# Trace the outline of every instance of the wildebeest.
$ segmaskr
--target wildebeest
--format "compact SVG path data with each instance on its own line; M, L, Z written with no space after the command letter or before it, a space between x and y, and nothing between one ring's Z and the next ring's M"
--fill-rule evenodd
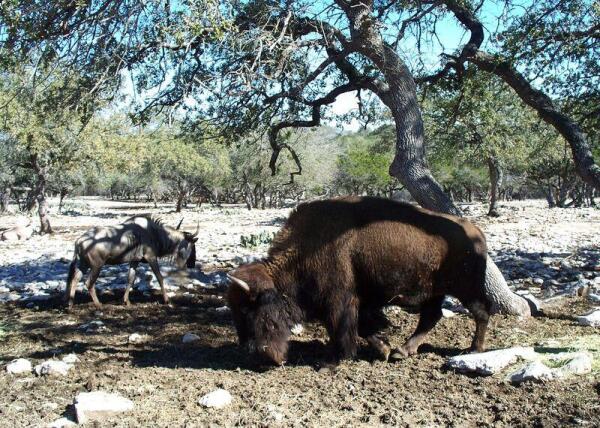
M90 270L86 285L96 307L101 307L95 291L94 285L98 277L101 267L106 264L111 265L129 263L128 282L123 299L125 304L129 305L129 295L130 289L135 279L136 269L140 262L149 264L161 287L164 302L168 304L168 298L158 264L158 258L165 257L172 257L177 267L181 269L186 266L190 268L195 266L196 257L195 244L197 240L198 229L193 233L179 231L180 223L176 229L163 224L160 220L151 216L135 216L116 226L91 228L75 241L74 257L69 270L65 298L68 302L68 306L72 308L76 287L83 274Z
M455 296L471 311L477 325L471 349L482 351L489 317L490 304L484 292L487 248L483 233L467 220L422 209L408 204L372 197L349 197L337 199L317 201L299 205L276 236L265 260L241 266L230 273L228 300L240 341L277 364L282 364L286 358L291 326L306 320L315 319L324 324L330 337L332 349L331 363L336 364L342 359L355 356L360 336L366 338L369 344L387 361L391 351L389 344L378 332L389 324L381 308L390 304L420 308L420 318L416 330L397 352L405 356L413 354L442 316L442 305L445 294Z

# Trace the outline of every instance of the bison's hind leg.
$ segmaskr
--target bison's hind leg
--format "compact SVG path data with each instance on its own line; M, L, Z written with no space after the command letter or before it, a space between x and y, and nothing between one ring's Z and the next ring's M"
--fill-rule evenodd
M402 356L407 356L416 354L419 346L422 344L426 336L435 326L442 316L442 304L445 296L437 296L425 301L420 308L420 316L418 324L415 331L399 350L391 358L396 359L400 357L398 353Z
M359 314L359 335L367 340L370 346L382 360L387 361L391 352L391 346L385 337L378 334L381 330L386 328L390 325L389 321L379 307L361 306Z
M490 314L490 305L487 301L475 300L464 304L473 316L476 326L474 337L470 349L471 352L484 352L484 347L485 335L487 330Z

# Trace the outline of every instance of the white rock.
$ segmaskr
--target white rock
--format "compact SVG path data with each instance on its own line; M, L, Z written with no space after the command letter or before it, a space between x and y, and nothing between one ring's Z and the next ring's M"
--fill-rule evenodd
M456 313L448 309L444 308L442 308L442 316L446 318L448 318L452 317L456 315Z
M133 333L129 335L128 339L128 343L134 344L137 343L141 343L145 342L148 338L148 336L137 333Z
M214 310L217 312L224 313L226 313L230 311L230 308L226 306L221 306L223 307L218 307Z
M200 340L200 337L194 333L188 332L189 333L185 333L182 339L182 342L185 343L191 343Z
M588 297L588 301L589 300L593 303L600 303L600 294L589 293L587 297Z
M525 366L509 375L508 378L511 382L519 384L525 381L531 380L537 382L542 382L554 379L556 377L552 369L548 367L540 361L534 361L525 365Z
M74 400L77 422L81 424L90 421L100 421L119 413L132 410L134 407L134 402L115 393L109 393L101 391L95 391L93 392L79 393Z
M227 391L219 388L201 397L198 401L200 405L207 407L218 408L222 408L230 404L232 400L231 394Z
M73 366L62 361L52 360L47 360L38 365L36 365L34 369L35 373L39 376L65 376L68 372Z
M58 428L73 427L77 425L76 423L72 421L65 417L63 417L52 422L47 425L47 428Z
M80 361L76 354L72 353L71 354L65 355L62 359L62 361L69 364L73 364Z
M596 327L600 327L600 309L597 308L592 311L586 314L577 317L579 324L586 326Z
M78 328L82 330L83 330L87 333L95 333L109 331L109 330L101 320L94 320L87 323L83 324Z
M575 355L568 363L557 369L561 376L568 376L574 374L585 374L591 372L593 359L589 353L585 352L580 352Z
M470 372L485 375L490 375L498 372L510 365L521 359L530 360L534 360L539 358L532 347L514 347L510 348L481 353L461 355L449 358L446 364L447 366L460 372Z
M303 325L299 323L297 324L296 324L291 328L291 332L295 335L300 335L303 333L304 329Z
M30 373L32 370L32 365L30 361L26 359L21 358L14 360L6 366L7 373L13 374Z

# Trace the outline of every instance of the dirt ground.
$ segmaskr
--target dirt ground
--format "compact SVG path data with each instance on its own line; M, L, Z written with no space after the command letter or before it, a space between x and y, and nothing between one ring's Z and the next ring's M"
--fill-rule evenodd
M487 343L488 349L516 346L533 346L542 353L584 348L595 356L594 370L591 374L539 384L512 385L505 380L505 374L486 377L465 376L443 368L448 356L460 354L470 343L475 323L465 314L441 320L417 355L392 364L374 360L365 346L356 360L344 362L335 373L319 373L314 367L326 352L326 334L319 325L306 325L303 335L293 337L287 365L276 369L257 366L252 358L236 346L236 338L228 312L224 310L223 285L196 287L175 294L172 307L161 305L158 292L133 292L129 309L118 302L123 290L112 288L100 296L105 304L101 312L95 311L86 294L79 292L76 307L70 314L61 307L59 294L37 302L16 301L0 304L0 359L3 364L20 357L37 362L75 352L80 360L65 377L15 376L0 372L0 426L43 426L63 416L73 418L72 401L78 392L90 390L117 392L135 402L134 410L103 422L99 426L139 427L246 426L559 426L571 425L600 426L600 338L597 329L579 326L574 318L591 307L585 299L573 297L563 299L542 317L525 320L500 316L492 317ZM266 247L239 249L239 234L276 231L287 211L248 212L239 208L215 210L187 211L184 225L189 229L199 217L204 233L198 267L206 273L235 265L237 257L262 253ZM66 270L72 239L92 225L115 223L134 212L153 209L139 204L131 208L89 200L85 206L94 206L90 212L57 217L54 237L35 237L28 243L3 244L0 248L0 270L26 264L26 260L51 259ZM559 238L564 222L577 242L589 248L600 234L599 211L571 211L554 220L535 221L527 230L554 230ZM518 237L527 221L514 216L497 220L478 219L476 211L474 220L490 231L493 250L523 246ZM392 346L400 346L416 325L418 316L396 309L389 311L393 326L387 332ZM223 409L205 409L198 404L198 398L216 388L224 388L233 395L233 404ZM79 326L93 320L102 320L108 330L86 333ZM133 333L148 335L144 343L128 344L128 336ZM527 232L528 239L550 245L548 236ZM182 337L187 331L197 334L201 340L183 345ZM179 217L164 207L158 209L172 222ZM183 284L195 277L193 273L171 281ZM4 217L5 225L16 220L12 217ZM53 248L52 254L44 254L44 248ZM12 249L19 254L10 259Z

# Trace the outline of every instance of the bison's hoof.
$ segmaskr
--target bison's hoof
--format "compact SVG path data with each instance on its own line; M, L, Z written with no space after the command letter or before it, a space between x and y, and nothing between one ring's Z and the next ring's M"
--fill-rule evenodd
M398 361L403 359L409 356L413 355L417 353L417 349L412 347L407 347L406 345L396 350L390 355L389 360L393 362L394 361Z

